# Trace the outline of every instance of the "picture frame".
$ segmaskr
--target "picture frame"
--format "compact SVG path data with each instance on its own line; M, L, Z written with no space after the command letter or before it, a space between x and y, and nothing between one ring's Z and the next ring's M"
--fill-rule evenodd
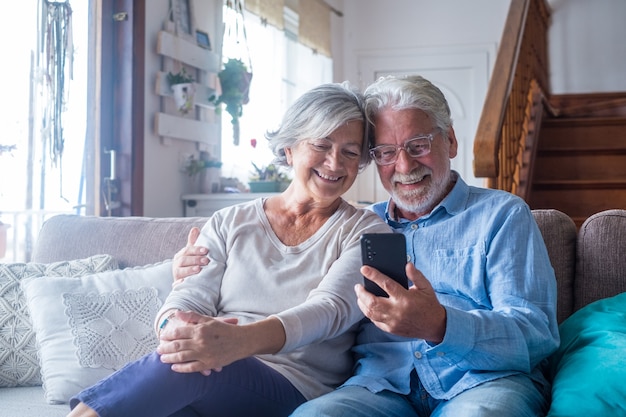
M210 39L208 33L200 30L196 30L196 39L197 45L205 49L209 50L213 49L211 47Z
M194 42L196 41L195 37L196 37L194 13L194 4L193 0L170 0L172 19L175 25L176 35L189 41Z

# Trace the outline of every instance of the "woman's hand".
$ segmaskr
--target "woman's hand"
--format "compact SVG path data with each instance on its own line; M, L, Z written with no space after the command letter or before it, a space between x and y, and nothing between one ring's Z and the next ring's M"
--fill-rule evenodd
M243 325L237 325L236 319L218 318L207 317L193 312L177 312L173 318L172 325L168 324L160 333L160 343L156 350L161 356L161 362L172 364L172 370L183 373L200 372L206 374L206 370L219 370L223 367L238 360L258 354L275 353L279 351L285 343L286 337L282 324L277 318L271 317L254 323Z
M184 370L186 367L180 372L200 372L207 377L213 371L219 372L222 368L221 366L212 368L205 365L198 361L193 364L184 360L178 361L175 359L183 356L189 357L188 353L184 355L179 355L182 351L181 344L194 351L201 349L202 343L198 343L191 340L172 339L178 334L187 334L190 332L184 330L178 331L173 329L177 329L196 326L203 322L216 321L230 325L235 325L239 322L237 318L211 318L192 312L182 312L178 311L168 321L167 325L161 332L159 336L160 340L160 344L157 348L157 353L161 354L161 360L165 363L173 363L172 369L176 371L180 364L193 365L191 370ZM198 367L203 368L198 371Z
M197 227L193 227L190 231L188 235L187 245L178 251L173 258L172 269L174 281L173 286L181 282L187 277L199 273L202 267L208 264L209 260L207 256L209 250L205 247L199 246L194 246L200 233L200 229Z

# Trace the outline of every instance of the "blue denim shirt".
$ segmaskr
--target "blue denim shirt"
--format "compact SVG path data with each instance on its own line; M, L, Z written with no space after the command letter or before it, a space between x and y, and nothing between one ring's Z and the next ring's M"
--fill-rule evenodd
M421 339L411 339L392 335L379 329L366 319L362 322L354 350L357 362L354 374L345 384L362 386L377 392L385 389L404 394L410 393L410 375L414 368L423 385L432 397L446 400L485 381L520 373L526 374L539 381L544 381L538 365L559 346L559 337L556 316L556 280L542 236L527 204L521 199L507 192L469 186L455 173L457 180L453 189L431 213L412 222L394 218L389 211L389 202L376 203L370 208L384 219L397 232L403 233L407 239L407 250L409 258L431 283L447 312L446 333L441 344L432 345Z

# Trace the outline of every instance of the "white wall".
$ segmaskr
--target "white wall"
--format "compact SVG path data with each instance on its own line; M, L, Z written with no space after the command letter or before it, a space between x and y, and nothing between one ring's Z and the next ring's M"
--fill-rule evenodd
M359 82L356 64L356 57L358 53L369 50L411 49L424 47L453 46L497 43L500 39L502 30L508 9L508 1L474 0L470 2L461 0L390 0L386 1L376 0L343 0L343 33L339 33L342 38L332 40L343 43L343 55L335 57L343 67L343 71L336 74L339 78L346 78L353 82Z
M548 0L553 12L548 42L549 48L551 87L553 94L626 91L626 0Z

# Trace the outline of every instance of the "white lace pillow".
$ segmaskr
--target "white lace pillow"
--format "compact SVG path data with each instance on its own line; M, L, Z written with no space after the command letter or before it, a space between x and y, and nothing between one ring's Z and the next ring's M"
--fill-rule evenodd
M153 350L157 342L153 327L154 317L170 291L172 282L171 261L157 264L90 275L76 279L47 277L43 279L25 280L22 285L32 319L39 350L45 399L50 404L64 403L81 390L94 384L129 362Z
M89 258L48 264L36 263L12 263L0 264L0 387L32 386L41 385L39 361L31 319L20 284L23 279L46 276L56 276L75 277L119 268L117 262L109 255L97 255Z

